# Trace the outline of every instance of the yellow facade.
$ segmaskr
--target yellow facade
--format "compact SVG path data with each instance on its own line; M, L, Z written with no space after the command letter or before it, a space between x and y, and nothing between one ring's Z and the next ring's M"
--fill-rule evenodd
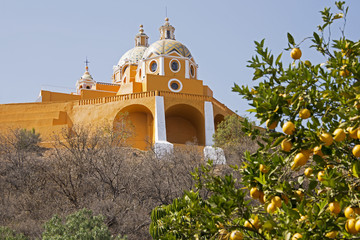
M41 134L43 141L51 141L52 135L75 125L90 126L97 126L110 123L116 130L122 115L126 113L132 124L134 133L129 142L133 147L144 150L154 146L170 146L193 142L201 146L212 146L212 135L217 126L226 115L235 114L224 105L213 98L212 90L197 78L197 65L192 55L185 45L175 40L174 29L167 20L160 28L160 40L149 46L147 37L141 25L139 33L135 36L135 47L126 52L113 69L113 83L94 82L86 66L85 74L76 82L77 92L69 94L46 91L41 91L41 102L0 105L0 130L5 130L11 128L19 128L34 129Z

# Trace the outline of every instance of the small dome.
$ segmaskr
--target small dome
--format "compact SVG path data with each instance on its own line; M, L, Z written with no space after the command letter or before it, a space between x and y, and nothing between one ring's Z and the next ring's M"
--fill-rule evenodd
M175 40L169 39L163 39L158 41L157 41L149 46L143 55L143 59L149 58L151 54L160 55L169 54L173 52L177 52L179 54L184 57L191 58L192 58L192 56L190 52L186 46L179 42Z
M142 46L137 46L127 51L120 59L118 63L118 66L122 66L127 62L129 62L131 64L139 64L137 63L141 60L144 53L147 48L148 47Z
M88 71L88 67L86 65L86 70L82 77L81 76L81 80L85 80L94 81L92 77Z

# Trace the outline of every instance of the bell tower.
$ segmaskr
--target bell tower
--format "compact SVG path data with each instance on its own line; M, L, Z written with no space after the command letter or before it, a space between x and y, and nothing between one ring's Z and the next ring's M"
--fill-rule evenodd
M85 72L81 78L76 82L76 86L77 94L79 94L80 96L81 90L86 89L92 89L95 87L96 83L93 79L88 70L88 64L89 62L86 58L85 64L86 62Z
M135 40L135 45L136 47L140 46L147 47L149 46L148 42L148 38L149 38L144 32L143 25L140 25L139 33L137 35L136 33Z
M170 39L175 40L175 35L174 33L175 29L169 22L169 17L168 19L166 16L164 25L163 25L159 28L160 34L160 38L161 40L166 39Z

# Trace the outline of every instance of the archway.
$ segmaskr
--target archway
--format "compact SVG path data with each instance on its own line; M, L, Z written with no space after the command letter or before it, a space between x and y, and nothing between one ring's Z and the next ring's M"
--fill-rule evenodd
M130 137L127 139L127 143L131 146L138 149L145 150L152 146L153 134L153 116L150 110L146 107L142 105L137 104L131 105L124 108L120 110L120 111L116 116L114 120L114 130L125 131L125 135L130 133Z
M204 118L202 114L195 108L189 105L183 104L178 104L167 109L165 113L166 123L166 127L167 139L170 143L181 144L185 144L189 142L194 142L199 145L205 145L205 135Z

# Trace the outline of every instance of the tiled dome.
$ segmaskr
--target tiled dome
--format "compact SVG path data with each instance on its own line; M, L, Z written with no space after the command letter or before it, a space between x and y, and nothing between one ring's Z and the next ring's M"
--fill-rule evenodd
M149 46L147 50L145 52L143 56L143 60L151 56L151 54L160 55L169 54L173 52L177 52L179 54L184 57L191 58L192 58L191 54L187 47L181 43L175 40L169 39L164 39L157 41Z
M127 62L129 62L131 64L138 64L139 60L141 60L144 53L146 51L147 47L143 46L137 46L127 51L120 59L118 63L118 66L122 66Z

